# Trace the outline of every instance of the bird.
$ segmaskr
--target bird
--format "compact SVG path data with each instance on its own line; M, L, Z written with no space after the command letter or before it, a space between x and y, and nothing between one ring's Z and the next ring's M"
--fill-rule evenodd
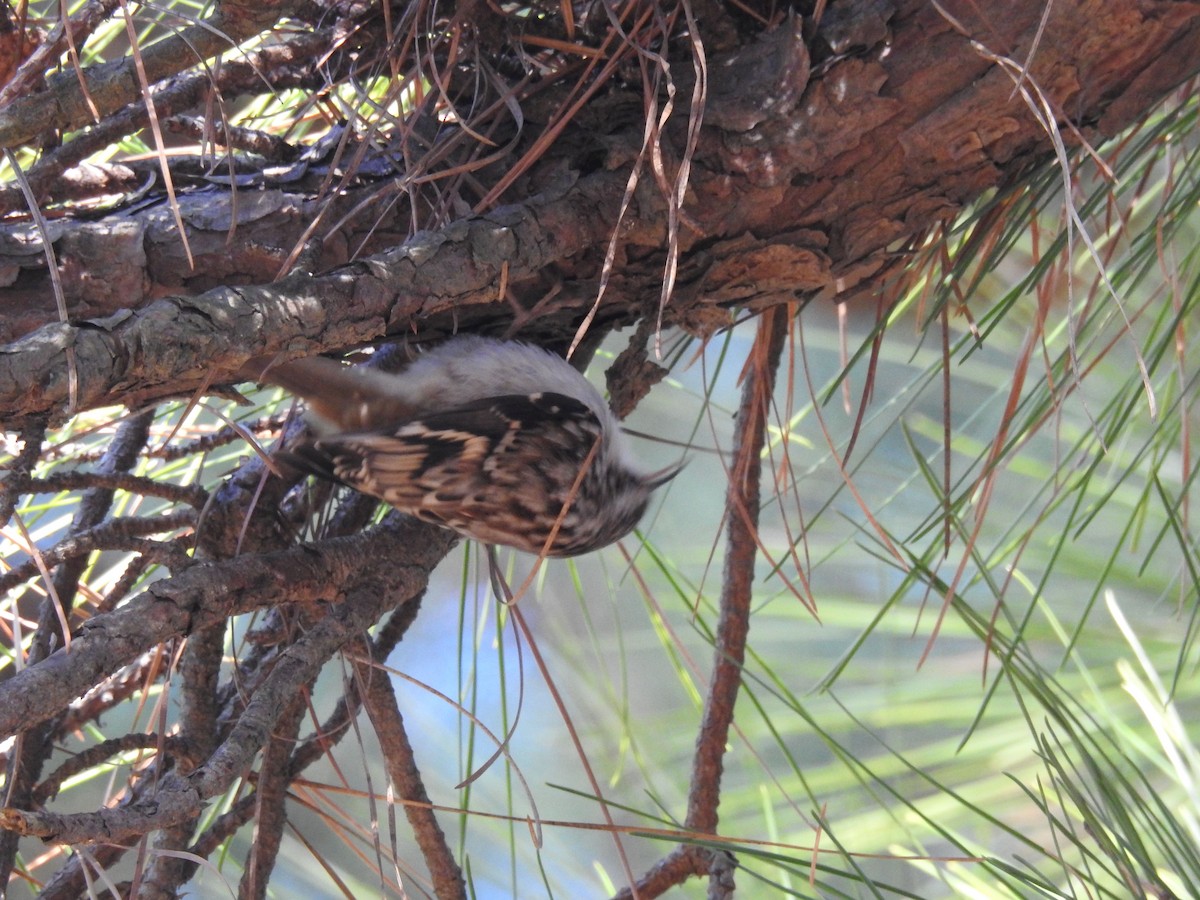
M626 536L642 518L652 493L679 473L680 464L649 472L637 462L619 423L597 389L562 357L533 344L473 335L457 335L420 354L397 374L317 356L265 367L254 378L282 387L306 402L311 436L275 455L284 465L370 495L408 514L473 539L549 557L571 557L597 550Z

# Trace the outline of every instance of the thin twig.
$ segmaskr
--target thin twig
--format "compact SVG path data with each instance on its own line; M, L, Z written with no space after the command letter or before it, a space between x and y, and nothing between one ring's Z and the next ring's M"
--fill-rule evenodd
M187 509L159 516L145 517L128 517L105 522L88 531L67 538L40 554L45 565L57 565L68 560L83 558L98 550L124 550L147 554L157 561L177 569L190 562L181 549L164 542L142 540L139 535L162 533L193 525L196 519L195 510ZM40 569L34 560L29 560L15 567L0 577L0 592L4 592L37 574Z
M789 316L785 307L773 307L760 316L757 338L749 360L738 413L733 464L727 494L727 553L714 650L714 666L706 697L693 761L685 828L699 834L716 834L724 755L738 695L748 633L754 571L758 548L757 526L759 513L762 451L766 442L772 396L777 372L789 326ZM637 898L655 897L695 875L707 875L710 880L710 896L721 897L731 894L733 863L728 853L716 853L702 845L682 844L657 863L637 882ZM620 900L635 896L628 888L615 895Z
M48 658L55 647L68 643L68 621L86 564L86 556L63 556L52 578L46 581L47 595L42 601L36 630L28 647L16 649L26 654L27 664L38 665ZM52 750L53 723L45 719L24 730L9 760L5 782L4 803L20 807L30 805L35 784ZM147 441L154 414L152 409L123 421L97 467L101 472L118 473L132 468ZM74 537L95 534L110 511L114 497L112 489L94 487L88 490L80 501L70 528L71 536L64 543L69 543ZM0 838L0 884L7 884L15 861L17 842L14 834L2 834ZM35 569L45 567L47 554L40 554L36 547L31 547Z
M464 900L467 896L466 884L461 870L432 809L398 705L390 676L359 656L354 662L355 680L366 711L378 738L396 796L401 803L430 873L436 896L441 900ZM366 644L360 642L359 653L366 651Z
M46 430L45 421L38 419L31 419L24 424L19 436L23 446L9 467L9 473L0 485L0 526L7 525L16 507L25 482L40 458Z
M261 900L265 897L281 846L283 833L287 823L285 807L290 783L286 763L304 717L307 689L297 692L273 730L269 741L263 751L255 793L255 836L239 887L239 897L249 900Z
M777 369L788 330L788 318L783 307L774 307L762 316L743 389L735 436L735 462L727 494L728 530L726 564L715 640L714 669L707 696L693 764L686 827L699 832L716 832L722 759L738 693L748 631L754 569L758 546L757 527L760 500L761 454L767 438L770 405Z
M203 507L208 498L208 492L197 485L182 485L172 484L141 476L132 475L125 472L100 472L73 471L53 473L43 478L28 478L13 481L21 492L36 493L56 493L81 489L100 488L157 497L174 502L181 502L198 509Z

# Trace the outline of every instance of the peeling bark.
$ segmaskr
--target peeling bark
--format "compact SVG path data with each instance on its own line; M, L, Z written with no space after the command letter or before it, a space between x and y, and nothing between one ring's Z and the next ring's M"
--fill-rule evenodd
M796 27L786 24L773 33L775 67L739 65L739 50L710 61L710 80L728 79L700 136L683 211L678 282L664 321L697 322L710 307L757 306L812 296L847 299L874 292L881 277L904 261L903 248L989 190L1004 186L1053 159L1052 143L1014 87L1013 73L986 56L989 52L1028 66L1027 83L1046 96L1068 147L1113 136L1200 68L1200 5L1174 2L1055 2L1034 48L1043 3L1013 4L985 21L974 3L948 3L953 23L923 0L867 5L876 27L864 31L873 44L836 30L831 43L854 48L844 56L828 55L811 75ZM621 236L599 316L603 325L626 325L653 310L664 273L666 203L654 181L644 176L621 223L616 222L628 164L641 142L640 120L602 137L564 136L512 191L525 199L404 240L404 208L354 210L378 185L347 190L325 214L311 268L269 285L322 200L276 187L230 194L210 188L182 197L182 211L199 264L189 273L165 206L119 211L99 222L59 221L52 229L74 318L98 320L51 324L49 307L8 320L11 333L34 329L0 350L0 404L11 422L46 413L64 414L67 401L67 348L74 348L80 383L77 409L188 392L229 377L247 357L266 354L303 355L395 335L436 335L457 327L495 329L555 292L560 299L538 327L544 335L569 335L596 295L608 236L616 228ZM24 225L0 232L0 272L8 271L15 297L50 299L39 243ZM685 121L679 109L663 137L667 160L678 159ZM782 85L804 88L773 103L759 102ZM690 69L675 67L681 96L689 89ZM756 112L732 116L740 100ZM604 148L603 166L596 170L596 147ZM552 90L539 102L553 108Z

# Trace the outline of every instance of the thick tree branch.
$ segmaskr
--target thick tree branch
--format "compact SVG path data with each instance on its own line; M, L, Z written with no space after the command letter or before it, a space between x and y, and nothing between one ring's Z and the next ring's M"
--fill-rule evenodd
M880 277L906 260L900 249L986 192L1054 159L1051 139L1014 87L1012 71L994 62L998 53L1028 64L1027 79L1059 114L1057 125L1068 147L1113 135L1172 87L1200 70L1200 8L1164 0L1054 3L1037 46L1042 3L1014 4L1001 18L981 19L974 3L948 2L949 20L925 0L903 0L887 19L891 41L825 60L796 101L765 108L752 122L720 115L703 129L692 163L676 288L666 321L710 330L712 307L763 306L811 295L848 297L876 290ZM66 350L74 349L81 380L80 407L146 400L165 393L195 391L212 378L227 378L247 356L280 353L293 356L350 346L387 335L444 333L453 328L503 324L557 294L556 310L535 320L544 334L569 335L596 293L609 234L618 229L617 267L608 273L602 322L629 322L654 309L665 266L664 199L652 179L642 178L633 206L618 225L618 209L643 129L637 123L606 138L607 168L596 172L595 150L564 139L524 180L527 201L414 236L402 245L320 275L296 275L270 286L219 288L192 298L172 297L94 324L51 324L0 350L0 406L13 424L36 414L67 414ZM721 109L779 87L782 72L730 66L742 80L722 96ZM678 154L685 122L673 120L662 138L666 160ZM781 51L799 39L794 30L780 28L770 40ZM804 54L779 52L773 57L802 74ZM184 197L185 221L210 200ZM277 226L270 212L258 222L262 234ZM346 230L380 225L373 213ZM280 195L278 209L294 210L295 203Z
M46 90L24 96L6 103L0 113L0 147L15 148L52 129L64 131L77 129L95 121L94 109L102 118L141 96L140 78L143 74L150 85L220 53L231 49L269 27L295 4L281 0L247 3L225 1L207 22L193 25L140 51L140 63L131 57L112 63L93 66L83 71L83 87L76 71L70 68L48 79Z
M322 276L295 275L271 285L216 289L195 297L175 297L93 324L47 326L0 350L0 405L14 422L44 410L65 413L68 396L66 349L73 348L80 375L79 409L120 402L137 403L155 394L195 390L215 379L227 379L251 357L280 354L286 357L309 355L331 346L353 346L405 328L411 323L438 315L448 329L454 312L464 307L496 305L496 284L505 270L511 278L526 277L601 240L620 200L621 179L605 174L576 186L568 198L543 198L520 207L507 207L434 233L422 234L397 249ZM563 227L564 219L575 219L575 206L585 196L595 217L590 229Z
M331 51L338 35L332 28L299 35L288 41L260 48L225 62L217 73L181 75L159 86L154 95L155 112L161 117L171 116L175 111L197 107L212 91L233 100L245 93L261 89L263 72L269 71L275 74L275 87L281 89L312 75L310 70L314 60ZM94 181L95 170L75 171L73 177L63 178L63 173L80 163L86 157L146 126L150 119L145 103L135 102L96 123L64 145L44 155L25 174L34 196L49 202L61 202ZM0 215L24 209L24 197L18 186L0 188ZM139 183L123 184L118 178L126 174L131 180L135 171L124 167L108 169L108 192L134 192Z
M245 774L259 749L263 746L300 686L313 679L332 654L375 622L385 609L413 599L423 591L428 572L418 561L405 566L396 565L361 574L365 579L355 583L353 573L345 573L347 598L281 654L270 673L257 688L229 734L204 764L188 775L167 775L152 796L117 809L103 809L89 813L62 815L7 808L0 812L0 827L22 834L73 843L100 841L122 842L133 836L179 824L197 816L206 801L226 791L237 778ZM376 529L375 534L389 536L376 551L393 550L393 558L401 558L401 549L394 543L398 537L410 542L420 528L404 521L397 527ZM331 562L334 556L354 553L347 544L331 549L329 541L322 552ZM453 541L447 532L443 542L427 541L439 559Z
M450 535L409 521L398 524L392 523L352 537L338 538L277 552L210 564L198 563L176 577L154 583L123 607L84 623L68 648L56 651L40 663L26 668L0 685L0 734L11 735L44 720L85 692L103 676L136 659L143 652L163 642L256 609L299 602L339 601L339 593L355 589L364 577L375 578L381 573L363 571L362 560L384 558L393 562L384 574L393 579L391 590L399 590L401 585L423 585L428 573L449 547Z

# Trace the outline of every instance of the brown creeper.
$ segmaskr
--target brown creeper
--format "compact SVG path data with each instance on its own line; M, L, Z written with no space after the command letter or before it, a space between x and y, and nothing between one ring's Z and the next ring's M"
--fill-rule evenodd
M563 359L537 346L472 336L458 336L417 357L398 375L314 358L271 367L259 377L283 387L308 401L310 422L318 436L280 455L284 461L303 471L350 486L417 517L478 540L551 556L574 556L605 546L626 535L642 517L652 491L677 474L678 466L646 473L635 464L617 421L595 387Z

